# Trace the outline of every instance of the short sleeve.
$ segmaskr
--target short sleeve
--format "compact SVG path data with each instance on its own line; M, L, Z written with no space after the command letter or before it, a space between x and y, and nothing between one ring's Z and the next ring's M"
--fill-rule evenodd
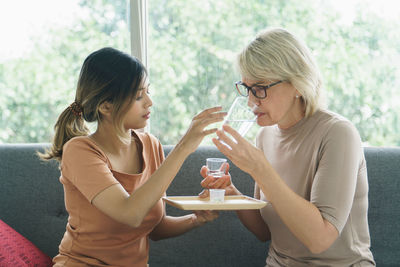
M335 226L340 234L345 225L351 210L355 193L362 150L361 141L358 133L354 126L348 121L341 121L332 125L322 143L319 154L320 158L317 171L312 184L310 201L316 205L325 219Z
M72 139L64 145L61 167L62 176L75 186L84 196L90 203L96 195L111 185L119 183L113 175L107 163L107 159L106 157L95 144L90 141L83 138L76 138Z

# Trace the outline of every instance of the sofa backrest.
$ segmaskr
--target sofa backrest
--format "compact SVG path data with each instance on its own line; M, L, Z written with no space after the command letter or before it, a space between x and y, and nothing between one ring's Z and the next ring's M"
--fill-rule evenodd
M367 163L367 168L369 184L369 208L368 216L371 239L371 248L378 267L381 266L399 266L400 258L400 147L392 148L366 147L364 150Z
M63 189L59 179L58 165L55 161L45 162L40 161L35 153L44 149L49 144L0 144L0 218L27 238L48 255L53 256L58 253L58 245L65 230L67 215L64 206ZM233 211L223 211L217 220L184 235L174 238L150 243L150 267L182 266L264 266L267 253L267 245L258 241L240 222ZM378 266L396 266L400 257L400 202L399 198L400 184L400 148L372 148L368 147L364 150L366 155L369 181L369 221L373 253ZM201 146L186 161L167 191L168 196L187 195L196 195L201 191L199 170L207 157L224 157L214 146ZM231 173L234 184L245 194L252 197L254 182L249 176L231 164ZM167 205L167 213L171 215L180 215L189 213ZM173 146L164 146L166 155L172 150Z
M36 155L36 151L42 151L49 144L0 144L0 218L6 223L32 242L45 253L50 256L55 256L58 252L58 245L65 231L67 215L64 204L63 188L59 180L60 173L58 167L58 163L54 161L45 162L40 160Z

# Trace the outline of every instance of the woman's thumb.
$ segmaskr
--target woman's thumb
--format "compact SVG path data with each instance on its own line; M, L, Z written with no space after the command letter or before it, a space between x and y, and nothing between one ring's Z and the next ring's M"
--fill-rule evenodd
M200 169L200 173L203 178L207 177L207 167L206 166L202 166L201 171Z

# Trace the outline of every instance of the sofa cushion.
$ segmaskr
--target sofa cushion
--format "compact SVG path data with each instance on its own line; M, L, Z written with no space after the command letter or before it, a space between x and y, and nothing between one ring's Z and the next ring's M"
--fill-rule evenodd
M0 266L52 266L51 258L38 249L35 245L28 240L4 222L0 220Z

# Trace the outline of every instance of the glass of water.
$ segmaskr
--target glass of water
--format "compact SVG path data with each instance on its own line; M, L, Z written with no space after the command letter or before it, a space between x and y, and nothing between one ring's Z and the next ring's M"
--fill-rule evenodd
M248 107L248 97L237 97L232 104L224 121L223 124L227 124L237 131L241 136L245 136L246 134L253 125L256 120L256 116L253 111L254 107Z
M208 170L207 174L214 177L215 178L221 178L225 173L227 160L224 158L207 158L206 161L206 165L208 169Z

